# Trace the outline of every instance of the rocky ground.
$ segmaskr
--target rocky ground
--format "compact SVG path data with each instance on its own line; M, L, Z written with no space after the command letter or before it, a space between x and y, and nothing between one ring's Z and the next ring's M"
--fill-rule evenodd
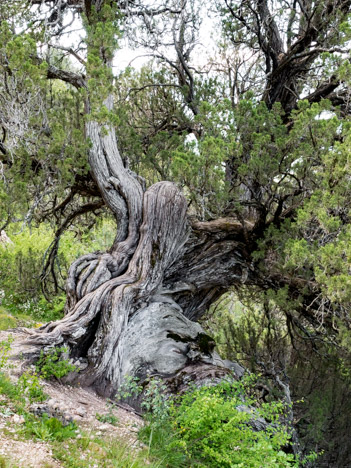
M143 423L141 418L130 410L125 410L116 406L111 407L109 401L98 396L90 389L65 386L56 381L41 381L41 385L48 399L41 403L33 403L28 405L28 410L39 417L44 413L64 421L73 421L78 425L77 440L81 437L80 430L86 434L93 434L92 437L110 438L115 437L129 445L131 450L137 450L141 447L136 434ZM10 404L0 405L0 456L11 459L13 466L27 468L54 468L64 466L54 459L50 443L32 440L24 440L18 433L18 427L24 423L24 417L14 412ZM15 340L12 344L6 372L12 382L16 382L25 369L23 361L19 358L18 347L25 335L19 331L0 331L0 341L6 341L10 335ZM112 416L114 420L112 424L105 422L105 417ZM0 402L6 398L0 394ZM0 458L0 467L3 466Z

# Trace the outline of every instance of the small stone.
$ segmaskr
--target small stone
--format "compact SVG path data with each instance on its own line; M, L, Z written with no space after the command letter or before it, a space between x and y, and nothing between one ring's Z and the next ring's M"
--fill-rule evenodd
M73 417L72 416L69 412L65 412L64 414L63 412L62 418L68 423L69 423L73 421Z
M99 426L98 429L102 431L110 430L109 429L109 425L105 424L103 424Z
M75 414L77 414L79 416L84 417L86 414L86 410L82 408L78 408L75 410Z
M25 422L25 418L21 415L15 414L14 416L13 414L12 421L16 424L23 424Z

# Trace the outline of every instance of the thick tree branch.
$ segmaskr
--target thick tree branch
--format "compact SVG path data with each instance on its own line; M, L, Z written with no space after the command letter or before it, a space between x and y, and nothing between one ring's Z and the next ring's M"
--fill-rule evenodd
M268 43L268 53L273 63L273 68L277 68L276 67L278 63L278 58L280 54L284 52L283 42L280 36L278 28L274 19L270 11L266 0L258 0L257 5L258 12L260 16L261 22L265 30Z
M241 234L244 230L249 231L254 228L254 224L249 221L244 221L244 224L240 221L234 218L220 218L215 220L206 222L201 222L197 220L193 220L191 223L192 227L195 231L202 231L210 233L226 233Z
M328 98L331 94L341 83L336 77L337 76L333 76L328 80L330 81L320 84L319 86L314 92L308 95L305 99L309 101L311 103L315 102L319 102L323 99L328 99Z
M47 79L58 79L70 84L78 89L82 88L86 88L87 84L84 76L68 71L60 69L54 66L49 64L47 71Z

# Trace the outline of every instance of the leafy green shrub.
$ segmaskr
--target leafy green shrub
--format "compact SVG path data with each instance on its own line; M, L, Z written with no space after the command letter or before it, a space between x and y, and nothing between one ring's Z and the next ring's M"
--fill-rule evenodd
M259 468L265 466L272 468L277 468L297 466L293 456L282 451L282 447L289 445L289 436L285 428L279 423L279 419L284 410L284 406L280 402L258 406L257 401L250 397L248 382L226 381L217 385L193 389L172 402L168 400L167 417L158 418L162 409L153 408L153 412L149 414L149 425L142 429L140 433L143 442L149 444L151 453L167 460L164 466L171 467L197 467L230 468L235 466L242 467ZM264 417L268 424L265 430L259 431L253 430L252 421L259 417ZM158 398L156 402L162 403L162 399Z
M41 351L39 359L37 362L36 367L37 371L43 378L48 379L52 377L59 379L65 376L70 372L76 371L77 367L69 362L64 356L67 352L67 348L63 347L54 348L47 352Z
M173 404L173 398L167 394L167 386L161 380L156 378L151 378L144 392L143 396L143 400L141 405L144 410L149 413L152 413L152 420L160 424L168 417Z
M25 431L26 435L33 436L40 440L47 441L58 441L60 442L71 438L75 438L77 434L77 426L73 422L67 425L63 425L57 418L51 417L50 418L45 414L39 419L31 415L27 414L25 422Z
M18 386L22 394L23 395L28 398L29 402L31 403L35 401L43 401L47 399L47 397L42 388L40 384L39 379L36 373L31 371L27 371L22 374L18 380Z
M118 400L122 400L133 397L136 397L140 395L142 391L143 387L137 383L141 380L139 378L126 375L115 396Z
M103 423L107 423L112 425L116 427L119 421L118 417L116 416L112 413L112 410L111 410L106 414L104 414L96 413L96 416L95 416L97 420Z
M26 313L36 320L44 322L53 321L58 320L62 318L64 313L64 308L66 300L66 295L58 295L49 302L43 297L38 300L29 300L25 303L23 307Z

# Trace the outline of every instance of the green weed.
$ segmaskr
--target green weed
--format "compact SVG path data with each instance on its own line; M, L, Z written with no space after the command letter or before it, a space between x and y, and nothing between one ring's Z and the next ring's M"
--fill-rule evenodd
M66 359L63 357L67 352L67 348L63 347L58 348L54 348L48 352L41 351L41 353L36 365L37 372L45 379L49 379L53 377L59 379L65 376L70 372L76 371L77 367L72 364Z
M95 416L97 420L103 423L107 423L113 425L113 426L117 426L119 421L118 417L113 414L112 411L109 411L109 413L105 414L96 413L96 416Z
M47 395L43 391L42 387L41 387L39 379L36 373L31 371L25 371L21 376L18 381L18 387L20 390L22 395L24 395L29 401L31 403L35 401L43 401L47 399Z
M18 465L12 462L9 457L0 455L0 468L18 468Z
M0 369L4 368L7 365L9 353L11 348L11 345L14 340L12 336L8 336L7 340L0 341Z
M12 383L8 377L2 372L0 372L0 393L8 397L12 401L24 403L24 399L18 386Z
M32 437L33 436L37 439L44 441L56 441L61 442L73 438L77 437L77 428L76 424L72 423L65 425L60 421L56 418L52 417L48 417L45 413L41 418L37 418L27 413L25 422L24 431L25 435Z

